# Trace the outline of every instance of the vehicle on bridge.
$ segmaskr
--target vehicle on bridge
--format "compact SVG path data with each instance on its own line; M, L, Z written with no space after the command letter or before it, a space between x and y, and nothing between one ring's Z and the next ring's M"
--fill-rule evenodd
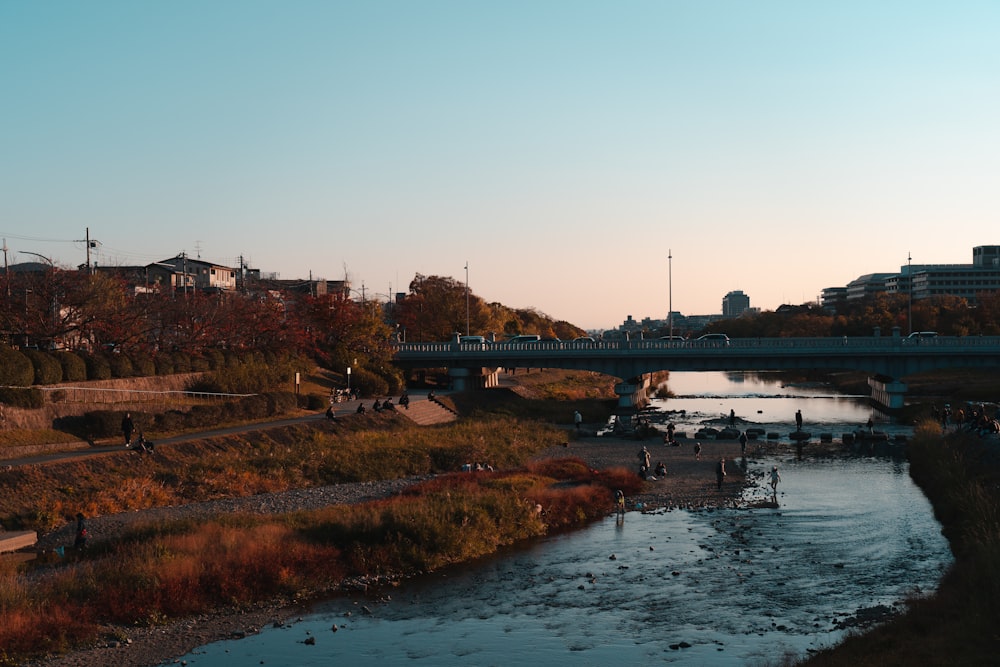
M658 339L661 341L678 344L682 344L687 342L687 339L682 336L674 335L670 335L666 336L663 336Z
M721 333L709 333L701 336L696 339L696 342L727 346L730 344L730 339L727 334Z
M524 334L520 335L516 335L504 342L510 344L518 344L525 343L538 342L542 339L539 335L535 334Z

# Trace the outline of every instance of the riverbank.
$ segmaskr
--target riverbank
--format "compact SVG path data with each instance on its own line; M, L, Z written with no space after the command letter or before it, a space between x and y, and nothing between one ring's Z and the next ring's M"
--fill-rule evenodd
M620 438L591 437L568 440L565 445L549 447L535 456L535 460L570 457L579 458L594 470L637 469L638 455L644 445L649 449L653 465L662 460L667 467L668 476L648 481L640 492L629 494L628 503L632 509L644 510L659 507L707 508L731 506L737 502L745 480L742 471L734 460L729 463L722 491L716 487L715 466L719 457L735 457L740 451L737 443L706 443L699 461L691 445L672 447L655 441ZM254 633L267 626L286 623L305 612L299 599L277 599L248 608L223 610L153 627L109 627L103 638L92 647L30 663L47 667L145 667L169 661L207 643ZM162 521L202 516L217 512L247 511L256 513L289 512L323 505L356 503L397 494L419 479L379 483L345 484L173 507L168 507L91 519L93 534L113 534L127 524L147 517ZM64 530L60 533L42 537L44 545L64 544L70 534ZM356 580L343 583L342 590L354 590L376 582ZM337 591L326 591L322 595L332 595Z

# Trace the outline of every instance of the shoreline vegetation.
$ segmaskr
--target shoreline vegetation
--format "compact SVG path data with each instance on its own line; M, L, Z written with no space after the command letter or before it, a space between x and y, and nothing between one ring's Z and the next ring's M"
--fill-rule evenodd
M519 379L518 398L510 401L491 391L485 404L476 405L477 396L454 396L464 420L442 427L415 427L398 415L350 417L337 423L279 429L162 448L152 457L111 456L0 472L0 518L47 532L62 527L78 510L94 518L129 512L141 517L107 535L95 529L85 552L48 553L28 568L0 560L0 664L43 664L51 667L156 665L212 641L239 636L294 617L305 604L345 590L367 590L374 594L410 576L470 561L540 536L585 525L612 512L614 491L622 488L633 506L716 507L734 505L744 481L736 468L722 493L715 489L712 457L696 462L686 448L668 448L657 442L578 436L566 427L575 408L591 423L603 423L614 402L563 373L547 384L542 373ZM994 622L1000 597L1000 522L998 446L966 435L942 434L935 424L922 424L910 446L911 474L931 501L957 559L933 596L911 600L906 612L806 660L807 665L988 664L1000 646ZM279 499L331 487L356 490L321 509L295 509L278 503L272 512L234 510L211 516L142 519L143 511L271 494ZM635 474L636 454L644 444L667 463L668 478L644 483ZM406 480L382 498L372 492L381 479ZM497 472L455 473L468 461L490 464ZM735 457L738 444L712 444L711 456Z

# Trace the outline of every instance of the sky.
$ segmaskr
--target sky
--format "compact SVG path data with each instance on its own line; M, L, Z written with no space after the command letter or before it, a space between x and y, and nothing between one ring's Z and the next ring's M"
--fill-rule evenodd
M98 241L90 260L102 265L146 264L184 253L223 265L246 265L283 278L347 278L370 298L406 290L416 274L452 277L488 302L536 310L588 329L613 328L627 318L665 318L669 309L687 315L719 313L725 293L742 289L761 310L818 300L822 291L869 273L897 271L907 264L971 264L973 246L1000 244L1000 2L801 1L377 0L1 1L0 12L0 227L10 263L38 260L32 252L69 267L86 262L85 237Z

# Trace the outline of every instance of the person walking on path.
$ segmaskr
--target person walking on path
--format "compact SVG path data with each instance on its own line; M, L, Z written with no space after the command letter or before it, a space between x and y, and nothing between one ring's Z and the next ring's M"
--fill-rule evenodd
M696 460L700 460L700 456L702 449L700 442L696 442L694 446L695 456L696 454Z
M722 489L723 481L726 476L725 463L725 458L721 457L718 462L716 466L717 487L720 491Z
M582 426L582 414L578 411L574 411L574 420L575 428L578 432Z
M126 413L122 420L121 427L124 438L125 447L129 447L131 444L132 435L134 431L134 423L129 412Z
M742 431L739 437L739 441L741 449L741 456L745 458L746 456L746 448L748 439L747 435L745 431Z
M776 488L779 482L781 481L781 477L777 466L773 466L770 475L770 485L772 489L772 494L776 496Z
M796 427L796 431L802 431L803 421L801 410L798 410L795 415Z

